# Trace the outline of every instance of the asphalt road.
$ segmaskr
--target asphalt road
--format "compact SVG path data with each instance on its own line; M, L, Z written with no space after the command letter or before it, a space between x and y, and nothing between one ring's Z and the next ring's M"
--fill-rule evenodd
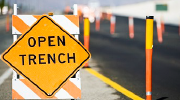
M13 42L12 40L13 36L12 38L11 27L10 30L9 32L6 32L6 19L5 21L6 17L4 16L0 16L0 56ZM0 100L7 100L11 99L11 94L12 88L10 87L12 87L11 83L12 85L11 79L12 81L12 75L9 76L11 77L9 77L5 80L0 80ZM1 79L3 79L2 77L5 72L6 71L7 71L9 67L7 67L7 66L4 62L3 63L1 59L0 61L0 75ZM11 23L10 24L11 26ZM4 83L1 83L2 82Z
M99 32L95 30L95 24L93 23L91 24L90 41L90 51L92 55L92 58L98 62L98 66L100 69L100 73L101 73L124 87L129 90L143 98L145 98L145 40L145 20L139 19L134 19L134 23L135 35L134 39L129 39L128 21L128 17L118 16L116 18L116 31L114 35L110 35L110 22L106 20L101 21L101 27ZM152 100L180 100L180 79L179 81L180 73L180 37L178 34L178 27L170 25L165 25L165 32L163 35L163 43L158 43L157 36L156 24L154 21L154 37L153 54L152 77ZM80 39L83 43L83 34L80 35ZM81 24L81 33L83 33L83 24ZM128 100L130 98L125 98Z

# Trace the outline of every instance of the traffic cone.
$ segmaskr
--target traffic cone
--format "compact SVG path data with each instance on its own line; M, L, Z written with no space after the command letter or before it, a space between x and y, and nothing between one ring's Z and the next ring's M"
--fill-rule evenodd
M129 17L129 36L132 40L134 37L134 24L133 17Z
M110 25L110 31L111 35L113 35L115 31L115 29L116 17L115 16L111 16Z
M157 32L158 42L161 43L163 42L162 31L161 24L160 20L157 20Z

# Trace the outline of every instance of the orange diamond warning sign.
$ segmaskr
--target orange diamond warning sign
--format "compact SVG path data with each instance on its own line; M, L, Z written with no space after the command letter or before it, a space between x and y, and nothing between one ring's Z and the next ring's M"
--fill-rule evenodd
M19 37L17 41L4 52L2 56L3 61L5 62L19 74L26 78L42 91L46 96L51 97L66 83L66 81L74 75L90 57L90 53L85 49L83 45L65 30L52 19L49 17L45 15L43 15L40 19L35 22L26 33Z

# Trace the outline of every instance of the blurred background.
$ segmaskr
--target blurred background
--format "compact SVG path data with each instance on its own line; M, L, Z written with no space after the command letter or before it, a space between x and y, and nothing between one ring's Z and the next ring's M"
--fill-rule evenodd
M99 72L112 80L117 83L141 97L144 98L146 97L145 87L145 44L146 22L146 16L154 16L153 32L154 32L153 48L152 73L152 94L153 100L180 100L180 79L179 81L180 73L180 5L180 0L0 0L1 15L0 16L0 54L5 50L13 43L12 36L11 16L13 13L13 4L18 4L18 15L38 15L47 14L48 12L52 12L56 15L63 14L73 15L73 4L78 4L78 11L80 27L80 41L84 44L84 18L89 18L90 24L90 35L89 50L92 55L92 59L96 64L95 69L98 69L98 73ZM120 100L132 100L118 91L114 94L118 95ZM2 67L0 73L2 74L8 67ZM4 63L1 60L0 64Z
M153 15L163 17L164 22L170 24L174 24L178 25L179 23L179 19L180 13L178 13L180 1L178 0L119 0L121 1L117 0L30 0L32 1L26 0L1 0L1 7L3 14L6 14L8 9L10 10L10 13L12 13L12 8L14 3L18 4L19 6L18 13L21 14L42 14L53 11L55 15L56 14L63 14L61 13L68 10L72 11L71 6L72 8L73 4L78 4L79 9L83 11L83 7L88 6L93 13L98 12L104 12L111 13L119 15L129 16L133 16L139 18L146 18L143 16L149 15Z

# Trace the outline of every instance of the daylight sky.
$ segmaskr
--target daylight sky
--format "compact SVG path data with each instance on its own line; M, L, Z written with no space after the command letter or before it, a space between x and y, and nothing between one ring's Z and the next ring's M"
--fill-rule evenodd
M28 11L39 11L43 12L56 11L63 10L67 5L71 6L76 3L77 4L88 4L88 2L97 1L99 1L101 6L116 6L130 4L139 2L148 1L150 0L6 0L6 2L9 2L12 6L15 3L19 4L17 5L22 5L23 9L26 9Z

